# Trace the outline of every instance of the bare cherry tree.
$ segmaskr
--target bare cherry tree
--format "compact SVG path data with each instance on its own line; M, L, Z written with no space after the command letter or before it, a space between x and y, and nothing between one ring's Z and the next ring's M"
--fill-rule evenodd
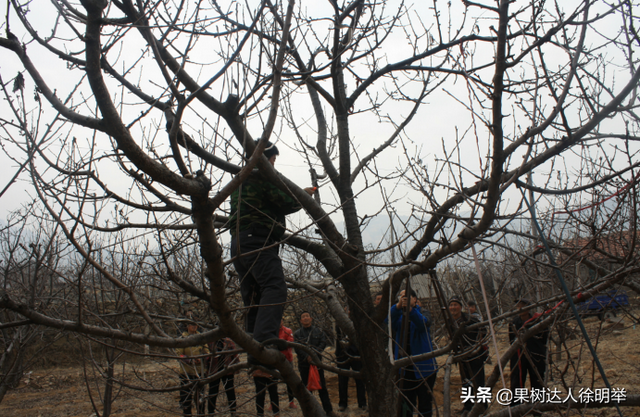
M122 295L149 331L129 332L94 323L44 314L4 292L0 306L38 324L159 347L189 346L228 336L261 362L275 366L297 396L306 416L324 414L283 356L256 343L238 324L239 311L226 290L231 280L224 248L228 213L227 198L255 168L301 203L305 215L295 219L284 242L312 256L321 268L321 277L302 277L297 285L322 297L332 315L360 349L372 415L393 415L397 405L394 382L398 369L417 358L391 359L386 350L389 336L383 325L389 303L406 278L430 271L452 255L497 242L510 231L504 223L526 213L520 189L532 189L534 183L544 190L572 189L567 202L581 189L597 189L621 180L635 184L636 95L638 86L636 16L633 2L571 1L553 4L542 1L451 2L447 3L338 1L303 3L196 1L183 2L114 0L53 1L46 5L10 0L4 23L2 82L4 97L2 123L5 151L16 163L16 178L29 177L33 190L78 254ZM153 234L162 285L210 305L220 325L195 336L177 339L148 308L143 294L105 266L92 248L98 234L124 231L133 235ZM268 140L276 141L290 165L300 163L297 172L280 173L261 156ZM171 259L184 251L199 252L203 268L178 274ZM377 217L389 220L383 240L372 243L367 239ZM373 306L370 282L375 275L385 293L379 308ZM583 167L597 162L605 177L585 177ZM313 199L297 185L311 182L321 193ZM343 291L351 311L347 318L335 287ZM578 185L571 187L551 174L559 170ZM630 256L616 272L623 273L634 266ZM183 239L171 239L175 231L184 231ZM310 172L301 180L300 169Z

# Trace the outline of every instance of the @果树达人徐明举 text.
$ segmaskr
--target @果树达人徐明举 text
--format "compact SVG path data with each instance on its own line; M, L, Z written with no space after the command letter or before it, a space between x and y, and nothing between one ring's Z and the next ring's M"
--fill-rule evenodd
M567 393L555 388L517 388L512 390L504 388L497 391L495 397L489 387L478 387L474 393L471 387L463 387L460 396L463 403L470 401L474 403L487 403L496 402L501 405L510 405L515 402L524 403L554 403L561 404L569 402L580 403L584 404L591 403L620 403L625 401L627 392L625 388L580 388L575 390L569 389Z

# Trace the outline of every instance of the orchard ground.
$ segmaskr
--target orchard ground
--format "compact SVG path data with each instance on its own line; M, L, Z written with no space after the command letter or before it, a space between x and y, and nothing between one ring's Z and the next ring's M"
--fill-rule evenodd
M88 366L86 376L83 366L76 364L65 366L45 367L33 370L25 375L16 389L9 391L0 405L0 415L21 417L56 416L76 416L87 417L95 415L87 388L87 383L91 388L93 401L99 404L101 400L100 393L104 388L104 380ZM624 318L602 323L596 317L586 318L585 323L595 345L609 381L614 389L624 389L627 395L640 394L640 325L635 325L630 315ZM567 390L563 387L562 378L567 385L576 384L572 394L577 400L579 388L601 389L605 386L592 362L587 348L580 337L568 339L566 345L572 353L573 361L567 363L565 351L559 360L553 353L548 387L559 390L561 400L567 396ZM177 391L163 392L147 392L116 386L111 415L117 417L180 415ZM116 379L125 375L125 383L134 386L152 386L156 391L178 386L177 360L154 361L144 360L133 363L120 364L117 368ZM255 415L254 389L251 377L244 371L236 374L239 416ZM345 416L369 415L357 409L355 385L350 379L349 409L338 414L338 377L326 372L330 396L337 414ZM452 372L452 416L458 416L462 408L460 400L461 386L456 366ZM568 414L601 417L619 415L611 402L608 407L572 411ZM299 409L289 409L285 384L279 384L281 416L302 417ZM440 370L435 388L435 402L439 408L434 416L442 415L444 370ZM497 328L499 350L505 351L507 343L507 329L504 325ZM497 403L496 394L502 386L500 382L493 388L489 413L505 408ZM217 401L219 415L228 415L226 396L220 395ZM630 407L621 407L625 417L640 417L640 410ZM490 348L493 360L484 367L488 376L496 364L494 349ZM550 352L555 353L555 345L550 343ZM504 376L508 382L509 370L508 365ZM580 356L580 366L576 369L574 365ZM444 365L445 358L441 357L438 365ZM560 414L548 411L545 415ZM331 349L327 349L327 355L332 354ZM265 415L273 415L268 410ZM567 415L566 409L562 414Z

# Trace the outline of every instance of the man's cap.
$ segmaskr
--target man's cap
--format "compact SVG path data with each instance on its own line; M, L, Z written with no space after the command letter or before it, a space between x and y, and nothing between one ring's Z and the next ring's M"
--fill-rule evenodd
M461 299L457 296L454 296L450 298L448 304L452 304L450 303L455 302L457 303L461 306L463 306L463 303Z
M518 298L520 299L516 299L515 303L516 307L518 304L524 304L522 305L526 306L530 305L530 301L524 298Z
M268 159L275 155L279 155L279 151L275 144L274 144L269 141L268 141L265 149L263 153L264 156ZM259 140L256 140L255 143L257 145Z

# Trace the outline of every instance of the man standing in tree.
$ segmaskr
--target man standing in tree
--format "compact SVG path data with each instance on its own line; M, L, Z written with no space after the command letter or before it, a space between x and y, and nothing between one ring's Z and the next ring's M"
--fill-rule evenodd
M312 325L313 320L309 312L305 311L300 314L300 322L302 326L294 334L294 342L306 345L314 350L321 360L321 354L327 346L327 338L324 332L319 328ZM298 359L298 366L301 378L303 383L307 384L309 377L310 367L312 363L312 357L304 350L295 348ZM323 408L327 416L333 416L333 408L329 396L324 375L323 368L318 368L321 387L319 393Z
M465 389L470 389L474 396L477 392L478 387L483 387L485 383L485 378L484 363L487 356L488 352L481 343L483 336L481 329L475 329L463 333L458 340L457 348L458 352L465 352L467 355L465 359L459 363L461 380ZM456 297L452 297L449 302L448 308L454 323L454 328L456 329L462 326L470 326L480 322L475 318L462 311L462 301ZM462 417L465 417L475 404L471 401L464 402Z
M527 376L529 373L531 388L541 389L543 386L546 370L547 344L549 336L549 330L545 329L525 341L524 346L518 349L516 353L512 356L510 361L511 373L511 391L514 392L516 388L524 388ZM519 316L515 318L509 327L509 341L513 344L517 337L520 330L524 331L528 328L534 326L535 320L542 314L531 315L528 306L531 304L526 299L518 299L515 306L519 311ZM540 412L534 412L533 415L540 415ZM513 406L518 405L518 402L514 402Z
M279 256L279 243L285 232L285 215L298 211L301 207L297 201L270 182L258 171L254 171L246 181L235 191L231 194L231 215L229 223L231 236L231 255L234 259L234 266L240 278L240 288L244 306L251 306L247 316L246 331L253 334L255 341L262 342L271 339L278 339L279 328L287 295L287 288L281 260ZM269 143L263 154L274 167L279 151L275 145ZM306 188L306 192L311 195L315 192L315 188ZM249 362L256 364L255 359L249 355Z

